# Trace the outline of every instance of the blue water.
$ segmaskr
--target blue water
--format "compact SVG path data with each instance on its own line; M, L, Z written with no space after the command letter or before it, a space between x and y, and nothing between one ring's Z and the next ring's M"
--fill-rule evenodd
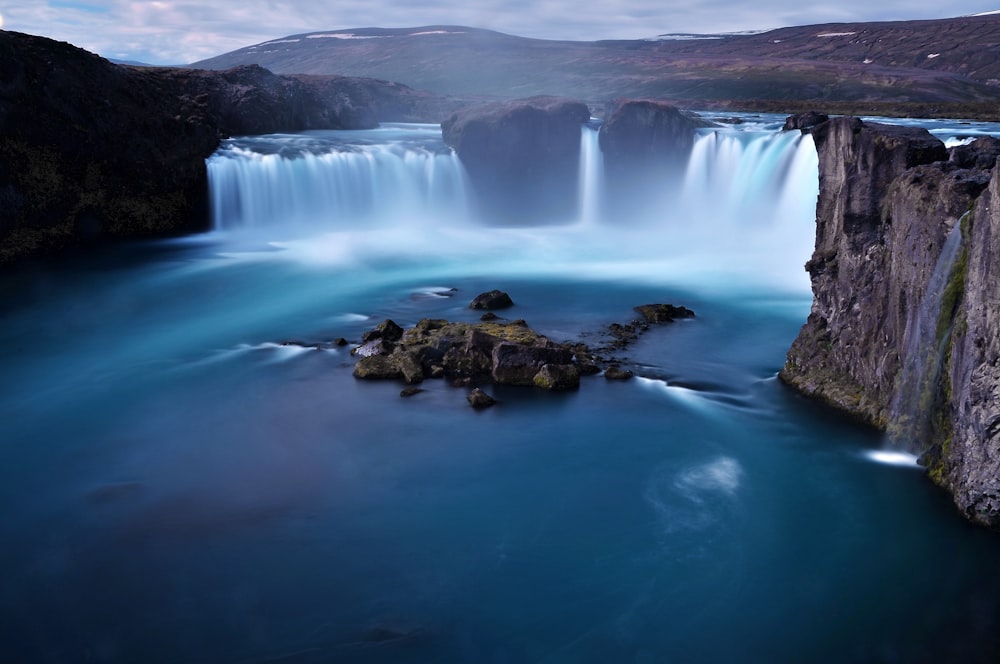
M383 219L375 226L323 220L306 239L300 222L287 239L279 220L255 219L252 232L226 231L188 240L115 247L85 258L23 269L0 280L0 570L0 660L15 662L989 662L1000 656L1000 538L965 523L912 462L880 463L881 437L787 391L774 377L812 302L805 276L815 189L797 197L774 181L757 188L783 207L771 210L731 176L771 138L751 133L711 138L733 159L716 180L715 213L692 229L685 199L651 223L621 228L608 219L571 226L498 229L467 222ZM693 308L696 318L652 329L621 355L643 377L624 383L591 376L572 394L488 387L500 404L480 413L467 406L464 389L429 380L414 398L399 398L400 384L356 381L348 349L310 350L280 342L352 339L387 317L407 326L424 317L476 320L467 305L475 294L496 286L512 294L516 315L555 339L582 339L598 346L608 323L630 321L634 304L672 302ZM796 181L792 155L768 157L778 179Z

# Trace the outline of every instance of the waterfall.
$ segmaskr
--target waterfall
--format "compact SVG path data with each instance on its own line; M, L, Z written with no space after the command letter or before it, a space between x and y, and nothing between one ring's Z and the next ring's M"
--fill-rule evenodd
M593 225L599 220L601 213L603 181L603 157L600 148L598 126L590 123L582 125L581 134L581 139L578 196L578 206L580 221L586 225Z
M686 280L699 279L708 287L732 289L746 283L765 283L787 291L808 292L809 282L803 266L813 249L818 162L811 136L758 126L722 127L698 134L686 168L672 180L638 193L642 213L633 217L609 206L596 122L581 127L576 208L579 224L523 226L520 230L492 228L486 237L459 158L442 141L438 125L394 125L367 131L314 132L229 139L207 162L215 228L237 237L245 233L272 242L337 233L324 252L315 241L311 250L328 258L378 250L417 251L418 245L443 257L504 251L504 264L512 270L521 260L527 265L578 263L583 256L592 257L594 271L673 273Z
M947 347L951 337L951 311L943 311L943 302L963 247L960 222L949 232L919 305L909 312L904 336L900 370L890 408L889 437L893 445L920 452L931 438L933 423L932 418Z
M277 226L319 231L340 230L362 223L367 226L402 220L417 224L426 220L461 219L469 213L464 171L456 155L440 142L440 133L399 125L370 132L312 132L307 134L252 137L229 140L207 161L214 227L221 230L264 228Z

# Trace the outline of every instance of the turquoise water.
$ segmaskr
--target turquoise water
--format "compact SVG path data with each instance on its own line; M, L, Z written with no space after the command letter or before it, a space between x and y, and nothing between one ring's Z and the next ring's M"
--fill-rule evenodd
M666 209L656 223L622 227L608 222L509 230L433 220L335 226L286 240L279 225L186 240L117 247L87 258L23 269L0 280L0 542L0 641L4 662L839 662L995 661L1000 651L1000 539L965 523L912 462L880 463L881 437L793 394L774 378L811 304L803 265L811 239L810 217L784 209L752 219L731 200L719 200L710 227L693 229ZM570 395L488 387L500 404L482 413L467 407L465 389L427 380L422 393L402 400L399 384L355 381L348 349L305 350L279 342L353 338L387 317L407 326L424 317L476 320L466 305L477 292L497 287L512 294L516 316L554 338L599 342L608 323L630 321L634 304L672 302L693 308L696 318L652 329L623 355L642 377L622 384L590 376ZM793 195L760 187L786 206ZM800 196L807 211L816 191Z

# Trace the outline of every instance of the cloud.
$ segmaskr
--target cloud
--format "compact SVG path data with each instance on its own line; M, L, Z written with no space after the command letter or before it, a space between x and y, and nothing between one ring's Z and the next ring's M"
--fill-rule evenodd
M453 0L429 0L412 4L389 0L240 0L205 0L201 2L162 0L19 0L12 7L1 7L5 28L64 40L107 57L163 64L178 64L196 61L242 47L298 33L360 27L411 27L437 24L466 25L492 29L527 37L584 40L641 38L669 32L713 32L755 30L813 23L931 18L955 15L940 2L890 0L880 3L856 0L805 6L797 0L759 0L753 4L729 0L689 0L682 8L666 5L660 0L611 0L601 3L581 3L577 0L485 0L475 3ZM994 10L993 0L977 0L963 4L963 14Z

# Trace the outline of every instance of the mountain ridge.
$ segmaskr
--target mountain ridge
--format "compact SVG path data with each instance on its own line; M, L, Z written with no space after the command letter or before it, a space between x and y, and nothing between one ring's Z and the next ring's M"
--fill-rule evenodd
M620 97L655 97L697 102L810 101L820 103L971 104L1000 102L1000 62L995 48L1000 42L1000 14L944 19L858 23L833 23L777 28L769 31L702 36L713 38L575 41L529 38L468 26L432 25L407 28L358 28L305 32L263 42L191 64L192 67L215 69L257 63L279 74L336 74L392 80L440 95L511 98L545 94L573 97L597 103Z

